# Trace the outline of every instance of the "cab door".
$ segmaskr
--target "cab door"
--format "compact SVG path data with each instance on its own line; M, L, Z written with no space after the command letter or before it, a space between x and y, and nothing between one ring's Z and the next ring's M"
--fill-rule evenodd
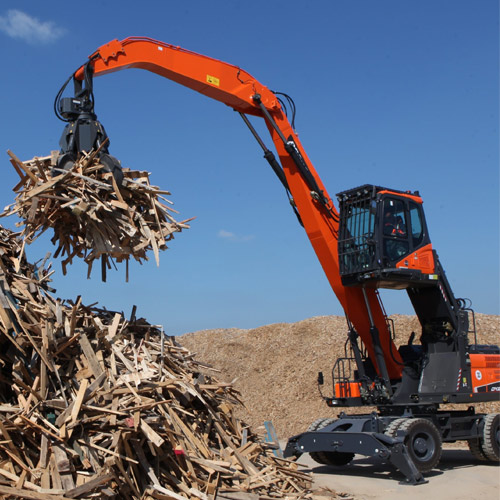
M382 255L383 267L389 268L396 267L396 263L409 254L411 249L408 234L408 213L405 200L392 197L385 197L382 201L382 215L381 219L382 239Z
M434 263L432 247L427 231L422 206L409 198L403 197L386 195L381 201L382 208L380 213L382 240L381 260L384 268L405 268L415 270L419 270L423 273L431 275L434 271Z

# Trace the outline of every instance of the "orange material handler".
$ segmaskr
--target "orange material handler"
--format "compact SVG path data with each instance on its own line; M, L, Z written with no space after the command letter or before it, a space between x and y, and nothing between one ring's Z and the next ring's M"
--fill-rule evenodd
M464 299L456 299L430 240L419 193L366 185L338 193L338 211L301 144L294 128L295 106L289 95L271 91L239 67L165 43L142 37L130 37L120 41L114 40L100 47L67 81L58 93L55 104L56 114L67 123L60 141L59 169L70 168L79 152L99 149L101 160L121 183L120 163L109 154L107 135L94 112L93 77L129 68L145 69L228 105L239 113L262 149L267 160L285 189L297 218L305 230L333 290L345 311L348 328L345 357L338 359L332 371L333 385L332 396L322 396L330 407L377 406L377 412L363 415L348 415L315 421L306 432L289 439L285 452L287 456L308 452L319 463L341 465L350 462L355 454L384 457L402 472L407 483L416 484L424 482L422 474L431 470L439 461L442 443L466 439L473 454L480 459L499 460L500 415L496 414L476 414L472 405L467 411L440 410L440 406L450 403L471 403L497 400L500 393L500 347L480 345L476 343L474 314ZM420 342L415 342L416 333L412 333L406 344L396 348L394 327L385 312L378 292L380 288L406 290L421 325ZM278 157L268 148L251 123L249 116L259 117L265 121ZM65 87L72 78L75 90L74 97L62 97ZM318 384L323 385L323 374L318 375ZM292 112L291 123L287 114L288 106ZM474 333L474 342L469 341L469 333Z

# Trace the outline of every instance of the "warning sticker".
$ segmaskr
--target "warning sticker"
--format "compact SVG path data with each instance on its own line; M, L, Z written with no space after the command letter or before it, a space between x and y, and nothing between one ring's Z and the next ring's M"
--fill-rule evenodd
M209 75L207 75L206 80L209 83L213 85L218 86L220 85L220 80L217 78L213 76Z

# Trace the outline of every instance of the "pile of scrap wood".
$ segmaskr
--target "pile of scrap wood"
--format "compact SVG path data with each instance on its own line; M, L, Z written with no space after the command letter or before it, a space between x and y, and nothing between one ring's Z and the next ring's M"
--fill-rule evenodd
M0 494L5 498L59 499L66 498L173 499L207 499L244 492L263 498L310 498L310 476L298 470L297 464L277 457L232 411L240 404L239 393L229 384L219 382L209 368L197 362L191 354L158 328L135 316L135 308L128 320L122 314L82 305L80 298L67 303L54 298L49 288L50 266L29 264L23 254L23 245L12 232L0 227Z
M88 277L91 272L94 260L101 259L101 278L106 281L106 271L116 262L125 262L128 281L128 264L130 256L140 262L147 260L147 253L152 251L159 265L159 251L167 248L166 242L173 238L173 233L189 227L185 222L176 222L172 215L174 211L170 206L171 202L163 196L171 193L150 185L148 172L123 169L124 179L119 187L111 173L105 173L106 167L100 164L96 153L82 154L70 170L61 170L57 168L58 151L49 156L22 162L9 150L12 164L22 180L13 188L16 193L15 203L5 209L3 216L15 214L22 219L22 237L29 243L49 228L53 229L52 243L58 247L53 257L61 256L63 273L75 257L83 258L88 265Z

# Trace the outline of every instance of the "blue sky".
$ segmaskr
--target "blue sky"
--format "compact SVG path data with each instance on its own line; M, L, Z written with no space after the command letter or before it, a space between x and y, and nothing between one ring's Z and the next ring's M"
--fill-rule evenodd
M113 1L77 2L5 0L0 6L0 33L2 120L0 139L2 178L0 194L4 206L12 201L16 176L4 151L11 149L24 160L56 150L63 126L52 113L53 100L62 83L99 45L129 36L147 36L241 66L265 85L293 96L297 107L296 127L305 148L331 195L368 182L398 189L421 191L432 241L457 297L470 297L477 312L499 314L499 149L498 145L499 19L498 1L427 0L261 1ZM101 283L97 273L87 281L85 265L75 264L64 278L55 260L57 296L73 298L81 293L86 304L94 302L129 314L133 304L151 323L162 324L169 335L222 326L248 328L276 322L294 322L314 315L343 314L302 228L298 225L282 189L241 119L229 108L144 70L128 70L95 79L96 112L111 138L110 151L127 167L150 170L152 182L169 191L181 218L197 217L189 230L177 236L156 267L153 259L144 265L131 264L130 283L124 282L124 268L108 274L108 283ZM412 313L404 292L384 293L388 313ZM27 249L33 262L53 249L47 237ZM271 144L261 123L256 122L267 143ZM12 228L14 219L3 223Z

